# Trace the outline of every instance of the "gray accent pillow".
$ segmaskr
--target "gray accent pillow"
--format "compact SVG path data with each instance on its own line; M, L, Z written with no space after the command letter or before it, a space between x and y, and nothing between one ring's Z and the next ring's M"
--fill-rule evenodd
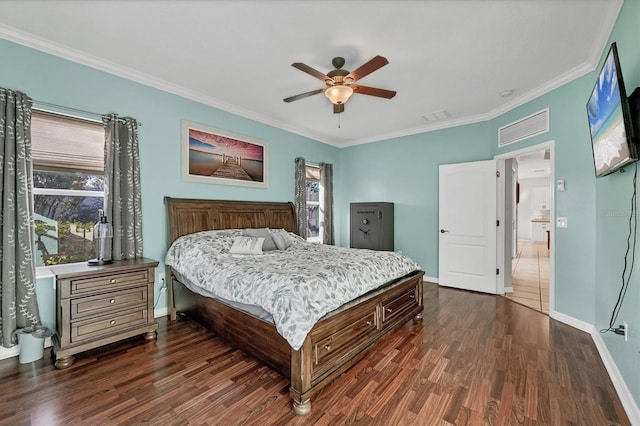
M248 237L263 238L264 242L262 248L263 251L268 251L275 250L278 248L275 243L269 228L246 228L243 234Z
M234 238L233 244L229 251L232 254L263 254L262 248L263 246L264 238L258 238L243 236L238 236Z
M271 234L276 246L279 250L284 250L292 245L292 243L286 231L282 230L271 230Z

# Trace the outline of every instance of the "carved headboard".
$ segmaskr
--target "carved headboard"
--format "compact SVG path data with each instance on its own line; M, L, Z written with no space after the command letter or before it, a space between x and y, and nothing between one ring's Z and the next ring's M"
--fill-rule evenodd
M169 245L181 236L196 232L208 230L253 228L262 228L267 227L277 229L282 228L291 232L298 233L294 206L291 202L261 202L239 201L192 199L182 199L165 197L164 201L167 206L168 218L168 240Z

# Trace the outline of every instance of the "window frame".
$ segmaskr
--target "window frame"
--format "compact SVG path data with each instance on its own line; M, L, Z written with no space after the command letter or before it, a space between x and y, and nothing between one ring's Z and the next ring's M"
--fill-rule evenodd
M36 187L34 182L32 190L33 197L40 196L81 197L85 197L102 198L104 203L105 192L104 189L100 190L74 189L44 188ZM34 160L32 166L33 173L42 172L49 172L67 174L78 174L102 176L104 182L104 166L101 170L89 169L84 169L61 163L59 167L52 167L47 164L39 164ZM45 116L54 116L59 117L61 122L69 122L78 121L85 125L89 124L99 126L105 131L101 122L94 120L76 117L56 112L34 109L32 115L38 114ZM85 261L78 262L60 263L50 265L46 265L36 266L36 277L41 278L46 277L51 275L51 268L60 265L70 265L87 263ZM34 257L41 257L35 244L37 239L35 221L34 219L33 226L34 248ZM97 211L96 213L96 222L97 220Z
M324 212L322 207L324 198L324 189L321 183L320 177L320 170L319 166L311 164L305 164L306 171L305 182L305 189L310 182L317 182L319 187L318 200L309 200L308 197L309 191L304 191L307 195L306 201L306 222L309 223L309 206L318 206L318 235L313 237L307 236L306 241L323 244L324 220Z

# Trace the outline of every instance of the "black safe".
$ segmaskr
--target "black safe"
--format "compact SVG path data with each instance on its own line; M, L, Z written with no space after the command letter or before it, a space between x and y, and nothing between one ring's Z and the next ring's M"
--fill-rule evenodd
M387 202L363 202L363 203L350 203L350 247L355 248L362 248L375 250L394 251L394 204Z

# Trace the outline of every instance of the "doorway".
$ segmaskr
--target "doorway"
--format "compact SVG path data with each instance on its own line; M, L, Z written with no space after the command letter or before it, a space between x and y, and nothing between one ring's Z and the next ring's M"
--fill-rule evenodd
M554 242L555 230L554 223L554 141L544 143L505 154L495 157L506 161L506 179L513 180L513 185L509 186L514 193L511 197L502 196L504 200L505 217L511 217L511 223L506 227L504 237L499 239L498 244L504 244L504 253L511 253L511 274L505 274L504 296L514 301L546 314L553 310Z

